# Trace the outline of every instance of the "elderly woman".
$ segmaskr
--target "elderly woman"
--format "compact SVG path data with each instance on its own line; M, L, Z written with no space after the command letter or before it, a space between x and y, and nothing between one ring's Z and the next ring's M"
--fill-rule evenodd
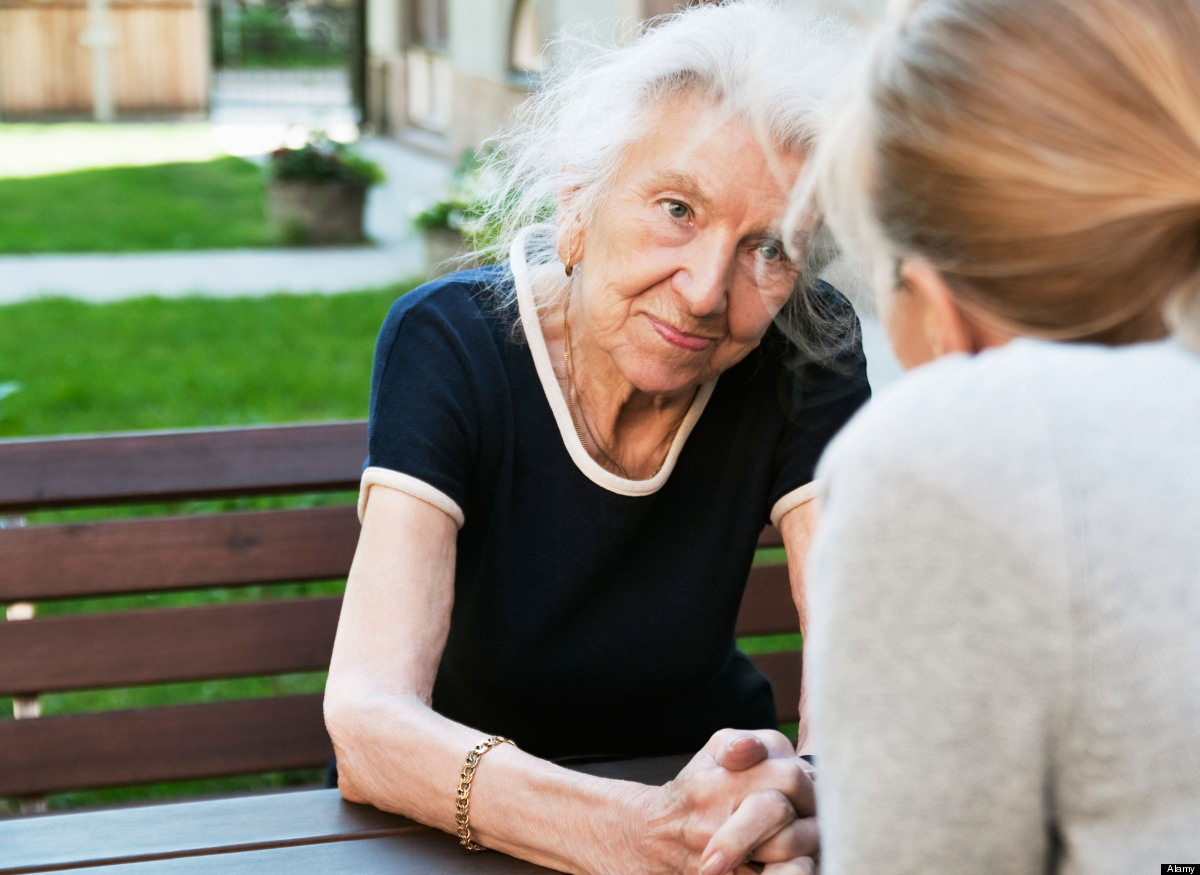
M875 262L881 316L902 364L919 368L873 402L831 446L821 466L825 505L810 564L813 725L821 750L822 873L1132 873L1200 859L1200 306L1200 3L1195 0L925 0L890 24L816 160L819 197L837 231Z
M733 4L683 12L626 47L601 53L548 83L501 146L509 187L497 199L514 231L508 265L456 274L410 293L394 305L378 338L370 413L369 460L361 489L362 534L347 588L328 684L326 708L343 794L457 833L465 846L494 848L572 873L733 872L750 854L782 875L813 849L812 786L790 744L778 733L769 684L734 646L734 622L759 532L770 517L781 527L793 568L806 550L813 467L826 442L868 395L856 334L848 335L840 361L815 361L773 326L781 314L812 335L811 311L845 309L844 301L786 255L777 229L846 51L841 30L798 23L773 5ZM698 751L704 748L676 780L661 788L588 777L549 761Z

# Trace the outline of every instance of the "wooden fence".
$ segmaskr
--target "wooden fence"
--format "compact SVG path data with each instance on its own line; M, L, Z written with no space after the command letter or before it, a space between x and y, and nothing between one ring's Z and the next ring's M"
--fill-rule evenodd
M114 38L110 51L113 100L117 113L183 113L205 111L208 105L210 62L207 12L202 0L108 0L108 24ZM93 108L92 50L86 46L90 15L85 0L0 0L0 114L3 118L49 116L90 116Z

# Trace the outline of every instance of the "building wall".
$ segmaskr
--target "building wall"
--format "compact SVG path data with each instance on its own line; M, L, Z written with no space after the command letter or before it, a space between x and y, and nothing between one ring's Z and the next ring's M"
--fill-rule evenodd
M450 0L451 61L454 69L452 121L448 133L450 152L457 156L464 148L476 146L503 125L511 112L528 95L530 84L524 77L514 73L509 66L510 35L518 0ZM592 21L635 16L643 0L539 0L539 11L544 34L548 38L559 30Z
M492 78L456 71L454 75L453 84L455 100L448 137L448 147L452 155L458 156L464 149L476 147L505 124L512 109L522 102L529 92L526 88L505 82L499 82Z
M402 4L405 0L368 0L366 5L368 22L366 35L368 52L374 56L385 57L399 55L402 45Z
M478 144L503 124L511 111L528 93L529 83L509 69L509 51L512 23L517 0L448 0L448 43L444 54L450 65L448 122L441 131L417 131L409 122L407 49L411 38L404 32L408 5L420 0L367 0L368 38L367 124L377 131L404 138L452 157ZM673 11L681 0L537 0L544 36L549 37L560 29L598 21L637 20ZM887 0L787 0L794 5L838 14L866 28L881 17Z
M364 108L364 125L380 133L392 133L405 117L405 82L402 49L405 40L403 32L402 3L406 0L366 0L366 57Z

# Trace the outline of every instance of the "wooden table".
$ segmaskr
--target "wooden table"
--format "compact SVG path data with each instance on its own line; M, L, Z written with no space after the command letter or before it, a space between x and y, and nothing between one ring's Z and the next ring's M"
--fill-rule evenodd
M456 838L395 815L343 801L336 790L309 790L86 812L38 815L0 821L0 873L33 873L86 867L100 875L150 875L154 873L325 873L481 873L485 875L532 875L551 871L499 853L471 854L460 847ZM658 784L673 778L688 757L664 757L577 766L592 774Z

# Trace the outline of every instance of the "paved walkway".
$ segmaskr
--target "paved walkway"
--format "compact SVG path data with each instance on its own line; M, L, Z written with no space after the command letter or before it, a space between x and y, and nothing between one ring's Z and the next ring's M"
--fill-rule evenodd
M0 256L0 305L44 295L63 295L96 302L147 294L169 297L198 293L222 297L275 292L336 292L382 286L419 273L425 268L421 241L408 224L412 209L437 197L451 170L448 163L384 139L360 141L357 148L384 167L389 181L370 192L365 219L365 230L378 246L312 249L244 250L110 255L106 254Z

